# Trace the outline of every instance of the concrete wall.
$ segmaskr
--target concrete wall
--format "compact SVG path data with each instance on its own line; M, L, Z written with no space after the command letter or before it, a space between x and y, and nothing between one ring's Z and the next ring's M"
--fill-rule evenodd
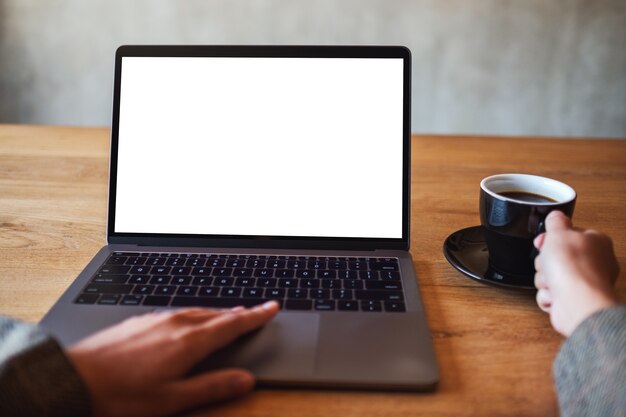
M0 0L0 122L99 125L109 125L113 54L117 45L129 43L264 44L404 44L413 51L413 132L626 137L626 0L615 0L105 0Z

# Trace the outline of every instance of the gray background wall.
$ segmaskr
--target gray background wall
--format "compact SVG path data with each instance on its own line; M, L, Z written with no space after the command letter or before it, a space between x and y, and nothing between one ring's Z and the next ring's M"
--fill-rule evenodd
M413 132L626 137L626 0L227 0L0 0L0 122L81 125L109 125L113 54L117 45L129 43L262 44L404 44L413 52Z

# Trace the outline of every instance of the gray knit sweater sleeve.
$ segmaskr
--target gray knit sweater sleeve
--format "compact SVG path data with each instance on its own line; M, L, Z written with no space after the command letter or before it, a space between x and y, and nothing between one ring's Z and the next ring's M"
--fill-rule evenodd
M619 306L600 311L585 320L579 325L562 346L554 363L554 375L562 417L587 416L601 416L622 417L626 416L626 306Z
M74 416L79 417L91 415L90 402L86 387L57 342L33 325L0 316L0 416L21 416L25 417L38 416Z

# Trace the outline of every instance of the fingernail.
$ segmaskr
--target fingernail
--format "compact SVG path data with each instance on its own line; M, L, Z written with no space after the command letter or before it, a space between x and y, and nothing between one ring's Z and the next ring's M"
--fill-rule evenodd
M232 388L238 392L246 392L251 389L254 385L254 379L251 375L243 374L239 374L232 377L231 381L230 381Z
M262 308L267 310L271 310L275 308L277 306L277 302L275 301L268 301L261 305Z
M245 307L241 306L237 306L232 308L229 310L232 312L239 312L245 310Z

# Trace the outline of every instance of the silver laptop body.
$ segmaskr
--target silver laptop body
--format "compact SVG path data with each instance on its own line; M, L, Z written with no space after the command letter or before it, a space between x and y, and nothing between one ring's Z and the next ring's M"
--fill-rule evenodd
M263 386L324 387L413 390L434 389L439 374L409 249L410 187L410 52L404 47L339 46L122 46L116 52L112 127L107 242L41 321L41 325L67 346L92 333L131 316L158 310L190 306L227 307L241 304L249 306L274 298L283 306L276 318L259 331L252 332L197 366L196 372L224 366L241 366L251 370Z

